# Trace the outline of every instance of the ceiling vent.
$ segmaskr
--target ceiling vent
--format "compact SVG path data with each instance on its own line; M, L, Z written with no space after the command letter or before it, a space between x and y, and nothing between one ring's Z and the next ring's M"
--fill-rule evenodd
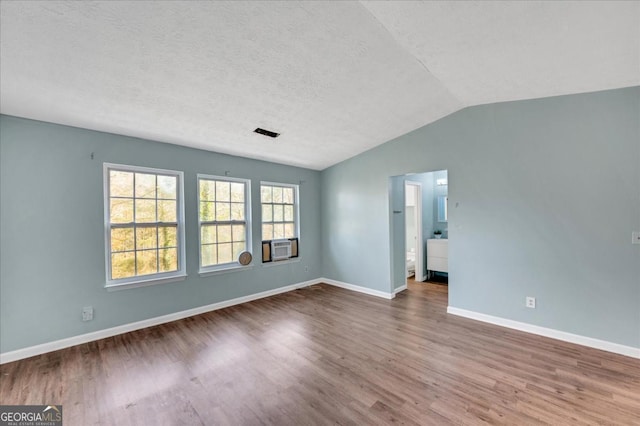
M264 135L269 137L274 138L278 137L281 134L267 130L261 128L257 128L253 131L256 133Z

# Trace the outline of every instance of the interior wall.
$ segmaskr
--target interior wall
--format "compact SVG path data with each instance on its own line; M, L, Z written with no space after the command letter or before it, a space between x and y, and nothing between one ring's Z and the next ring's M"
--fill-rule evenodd
M640 245L631 245L631 231L640 229L640 87L592 93L470 107L322 171L323 276L380 291L392 290L390 263L390 238L389 177L414 172L449 169L449 300L450 306L640 348ZM537 297L537 309L526 309L525 296ZM348 267L364 258L363 268Z
M405 205L405 180L403 176L397 176L390 179L390 188L392 200L390 204L391 213L390 237L393 249L391 264L391 274L393 285L393 289L400 288L406 284L406 254L405 250L406 246L405 235L406 224ZM383 291L389 292L389 287Z
M319 172L144 140L6 116L0 116L0 301L0 351L5 352L219 302L321 277L320 188ZM160 168L184 171L187 277L184 281L109 292L105 288L105 253L103 211L103 162ZM242 271L204 277L198 276L198 242L196 173L224 176L227 170L231 177L251 178L253 222L253 267ZM300 185L300 257L298 262L266 266L260 263L260 180ZM81 322L82 306L94 306L94 321Z

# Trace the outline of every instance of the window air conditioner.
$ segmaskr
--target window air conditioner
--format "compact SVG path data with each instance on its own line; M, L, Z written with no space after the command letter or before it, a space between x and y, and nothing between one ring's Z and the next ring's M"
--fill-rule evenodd
M276 240L271 241L271 250L272 260L275 261L289 259L291 256L291 241L287 239L282 239Z

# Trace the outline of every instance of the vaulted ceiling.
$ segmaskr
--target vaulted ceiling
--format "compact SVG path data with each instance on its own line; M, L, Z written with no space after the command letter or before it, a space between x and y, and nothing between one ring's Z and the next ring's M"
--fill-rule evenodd
M5 114L138 137L320 170L468 106L640 85L640 2L396 2L369 1L335 2L236 2L130 1L104 2L50 1L46 2L2 1L0 5L0 111ZM257 126L282 134L275 140L252 132Z

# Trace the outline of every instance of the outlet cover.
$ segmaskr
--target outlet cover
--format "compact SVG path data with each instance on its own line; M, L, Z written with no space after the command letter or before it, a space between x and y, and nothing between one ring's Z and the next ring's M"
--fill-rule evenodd
M640 244L640 231L633 231L632 234L632 244Z
M526 297L526 307L529 308L535 309L536 305L536 298L534 297Z
M93 320L93 310L92 306L87 306L89 307L83 307L82 312L82 320L85 321L89 321Z

